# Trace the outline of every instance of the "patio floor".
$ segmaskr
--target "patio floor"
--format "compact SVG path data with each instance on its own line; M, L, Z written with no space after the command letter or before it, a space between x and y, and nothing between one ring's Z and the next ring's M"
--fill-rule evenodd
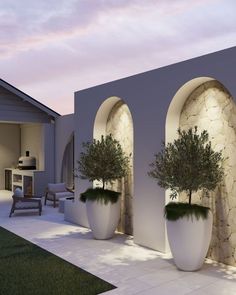
M102 294L112 295L115 294L124 294L128 295L135 294L142 294L149 295L154 294L167 295L171 294L180 295L188 294L195 295L236 295L236 268L217 263L207 260L202 269L197 272L183 272L176 269L170 256L133 244L132 237L117 233L113 239L106 241L93 240L90 230L64 221L64 215L58 212L58 208L53 208L51 205L43 206L42 216L32 212L22 213L18 212L12 215L12 219L8 217L11 205L11 194L6 191L0 191L0 226L5 228L51 252L118 287L118 288Z

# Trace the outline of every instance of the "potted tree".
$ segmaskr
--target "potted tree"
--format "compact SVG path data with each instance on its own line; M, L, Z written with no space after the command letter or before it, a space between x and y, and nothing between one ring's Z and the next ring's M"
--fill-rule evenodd
M222 156L222 152L214 152L211 146L211 142L208 140L209 136L206 130L198 134L196 126L186 131L178 129L178 138L172 143L168 143L159 153L155 155L155 161L150 165L152 168L148 174L156 180L160 186L166 189L170 189L170 198L172 201L165 206L165 216L167 220L167 233L171 251L176 265L179 269L187 271L192 271L200 269L205 259L211 238L212 226L212 215L210 208L195 204L192 204L192 195L200 190L208 194L209 192L214 190L223 177ZM185 193L189 202L172 202L181 193Z
M99 239L108 239L113 236L116 228L117 228L120 217L120 192L107 189L107 185L112 183L114 181L123 177L127 174L129 167L129 159L125 154L117 140L112 137L112 135L108 135L106 136L101 136L101 140L94 139L92 142L83 143L84 152L81 152L77 170L81 179L87 179L92 182L93 182L95 187L87 189L80 197L81 201L86 202L86 208L90 227L93 233L94 238Z

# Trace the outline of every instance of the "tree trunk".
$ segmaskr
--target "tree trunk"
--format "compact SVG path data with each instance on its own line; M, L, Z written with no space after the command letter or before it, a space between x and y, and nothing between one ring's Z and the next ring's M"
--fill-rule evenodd
M191 205L191 200L192 194L192 190L189 190L189 205Z

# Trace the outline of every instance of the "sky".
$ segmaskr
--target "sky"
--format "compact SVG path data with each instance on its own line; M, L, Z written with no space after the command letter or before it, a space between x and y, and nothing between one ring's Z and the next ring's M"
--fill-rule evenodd
M83 89L188 59L234 46L236 45L236 0L231 0L0 0L0 77L4 80L61 114L73 113L74 107L74 92Z

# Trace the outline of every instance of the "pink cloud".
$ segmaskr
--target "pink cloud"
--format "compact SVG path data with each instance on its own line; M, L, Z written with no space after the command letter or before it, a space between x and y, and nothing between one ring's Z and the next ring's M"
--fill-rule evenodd
M202 1L179 0L175 1L139 0L126 1L122 0L92 1L85 0L35 1L25 0L17 1L1 0L0 5L0 66L2 77L19 88L52 107L55 103L55 110L63 113L73 111L73 92L80 89L172 63L235 45L236 33L236 24L234 13L236 6L236 2L228 0L208 0ZM68 98L71 103L68 108Z

